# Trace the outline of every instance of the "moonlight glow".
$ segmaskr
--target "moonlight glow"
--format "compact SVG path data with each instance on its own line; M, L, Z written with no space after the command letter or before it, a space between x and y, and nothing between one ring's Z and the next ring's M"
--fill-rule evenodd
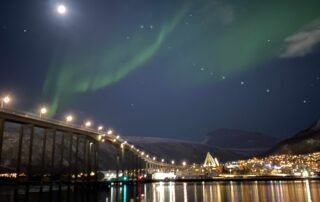
M61 4L60 3L57 7L57 12L62 15L64 15L67 11L67 9L65 5Z

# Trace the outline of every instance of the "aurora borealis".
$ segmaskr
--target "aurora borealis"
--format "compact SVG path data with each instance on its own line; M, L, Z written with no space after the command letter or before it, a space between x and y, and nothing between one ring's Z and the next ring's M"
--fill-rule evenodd
M20 4L16 1L1 1L1 48L1 65L6 68L3 72L3 92L15 87L23 99L30 99L29 103L21 104L20 108L36 110L34 103L47 103L52 116L59 118L68 110L72 111L81 119L91 117L98 122L104 122L111 125L125 135L161 136L194 139L199 135L221 127L255 130L277 136L283 137L319 119L320 62L319 58L320 28L320 1L312 0L256 1L252 0L240 1L211 1L207 0L187 1L138 1L68 0L64 1L68 8L68 13L60 17L53 11L57 1L46 1L33 0ZM21 13L21 17L13 17L13 11ZM13 79L18 81L13 85Z

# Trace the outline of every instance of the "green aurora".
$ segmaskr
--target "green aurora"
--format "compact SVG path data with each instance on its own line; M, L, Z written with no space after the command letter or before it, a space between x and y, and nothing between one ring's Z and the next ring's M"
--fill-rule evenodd
M216 75L231 75L244 71L268 60L279 57L284 48L284 39L298 31L319 17L320 1L311 0L307 1L279 1L274 0L266 2L254 1L246 5L230 1L217 3L208 3L212 1L199 1L184 5L170 20L166 20L155 35L136 33L129 42L117 41L112 45L89 54L75 55L68 57L59 65L53 65L47 76L44 86L44 94L51 96L51 114L55 113L60 105L75 95L105 88L123 79L131 73L140 68L148 67L148 63L153 60L167 60L167 66L173 67L167 70L169 81L188 86L203 83L213 82L209 78L209 74L195 74L193 63L206 67L206 71L212 72ZM167 52L163 47L168 44L174 44L175 51L183 53L178 57ZM185 22L190 14L194 14L192 22L186 27ZM204 24L194 22L203 21Z
M174 29L181 20L181 19L186 13L187 7L185 7L168 23L163 26L155 38L148 41L141 40L139 37L129 45L119 44L111 49L96 54L96 56L89 58L84 56L83 61L76 63L67 63L63 65L57 70L56 67L51 69L46 80L44 87L44 91L48 93L54 92L52 102L50 106L50 110L51 114L54 114L58 108L59 104L71 97L75 94L98 90L114 83L122 79L135 70L141 67L157 53L161 46L168 36Z

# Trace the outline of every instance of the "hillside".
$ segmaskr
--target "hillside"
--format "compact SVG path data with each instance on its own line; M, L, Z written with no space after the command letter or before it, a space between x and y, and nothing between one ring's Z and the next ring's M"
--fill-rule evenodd
M320 121L317 121L309 127L293 136L293 137L280 142L266 153L267 154L304 154L309 153L316 152L320 151Z
M221 161L225 161L236 160L244 157L234 153L230 151L219 148L214 147L201 143L196 142L165 138L141 137L126 137L127 140L135 145L160 157L169 160L173 159L180 162L180 161L187 160L188 162L203 163L207 152L211 152L211 154L217 157Z

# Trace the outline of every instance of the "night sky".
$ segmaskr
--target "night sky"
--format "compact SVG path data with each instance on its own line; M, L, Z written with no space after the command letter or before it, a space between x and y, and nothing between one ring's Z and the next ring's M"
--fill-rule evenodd
M67 0L63 1L47 0L0 0L0 95L11 94L13 101L8 107L38 113L40 105L48 105L52 117L62 120L66 113L73 113L78 123L90 118L95 124L111 126L123 136L154 136L201 140L206 133L219 128L241 129L260 132L280 138L287 137L310 125L320 118L320 0L273 0L263 1L249 0L227 1L191 0L187 1L169 0L156 1L126 0ZM57 9L58 4L64 4L67 9L66 14L58 14Z

